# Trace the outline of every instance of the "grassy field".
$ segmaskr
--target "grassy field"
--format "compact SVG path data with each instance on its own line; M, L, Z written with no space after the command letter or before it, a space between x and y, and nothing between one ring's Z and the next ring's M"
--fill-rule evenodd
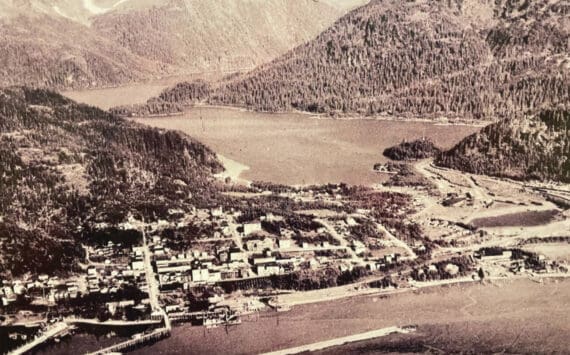
M548 224L550 222L560 213L556 210L546 210L544 211L532 211L508 214L490 217L474 219L471 224L478 228L502 227L513 226L536 226Z
M570 261L570 247L568 243L550 243L548 244L533 244L525 246L523 250L526 250L545 255L549 259L559 261Z

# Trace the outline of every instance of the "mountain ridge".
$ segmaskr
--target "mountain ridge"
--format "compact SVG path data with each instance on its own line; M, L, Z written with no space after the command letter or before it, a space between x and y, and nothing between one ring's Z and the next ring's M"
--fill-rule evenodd
M303 0L294 3L282 0L257 1L253 0L227 0L203 1L198 0L138 1L90 0L88 8L81 2L66 0L0 0L0 45L7 49L0 55L0 85L27 85L59 89L116 86L173 76L212 71L235 71L249 69L273 58L296 45L314 37L341 15L344 10L322 2Z
M344 16L314 40L292 50L283 56L248 73L221 83L209 98L208 103L243 107L263 111L279 111L298 110L320 113L373 115L382 114L437 118L441 116L497 119L517 113L556 105L570 94L568 22L570 6L561 1L539 1L530 3L502 2L489 3L481 0L446 2L441 1L405 2L376 0ZM492 19L478 23L472 12L465 15L461 12L467 4L486 4L488 11L493 13Z

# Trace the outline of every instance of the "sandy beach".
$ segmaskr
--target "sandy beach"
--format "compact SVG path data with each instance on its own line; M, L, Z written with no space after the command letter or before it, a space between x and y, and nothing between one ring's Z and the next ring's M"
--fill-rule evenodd
M224 180L229 177L232 181L238 183L243 184L247 184L251 182L240 177L243 172L251 169L247 166L238 162L223 156L224 155L217 154L217 159L221 162L225 169L225 171L215 175L220 179Z

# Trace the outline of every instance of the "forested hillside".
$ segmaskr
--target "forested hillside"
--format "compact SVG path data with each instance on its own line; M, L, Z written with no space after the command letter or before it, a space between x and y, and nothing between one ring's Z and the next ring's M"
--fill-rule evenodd
M569 24L570 3L560 0L506 0L488 1L484 0L422 1L375 0L343 17L314 40L245 75L228 79L210 95L209 103L239 106L266 111L298 110L323 113L412 116L487 119L495 119L526 111L535 111L560 103L567 103L570 96Z
M54 88L87 87L108 85L112 86L128 82L139 81L153 73L164 74L168 71L156 63L132 54L109 40L90 32L82 25L63 18L52 18L44 15L40 19L22 16L14 19L0 19L0 85L17 85L22 84Z
M149 128L125 121L93 107L77 104L50 91L22 88L0 89L0 275L11 273L67 271L74 268L83 252L78 242L89 238L93 230L115 226L127 220L129 215L148 220L168 219L170 209L186 211L193 207L207 204L218 193L211 174L222 169L213 152L201 144L179 133Z
M499 122L486 127L480 132L468 137L450 150L440 155L435 161L438 165L478 174L484 174L519 179L553 180L570 183L570 110L548 110L534 116L523 119L512 119Z
M340 7L310 0L266 0L262 1L240 0L114 0L0 0L0 85L29 85L56 88L77 88L113 86L176 75L233 71L251 68L274 58L299 44L312 39L336 20L350 4Z
M423 138L412 141L405 141L397 145L384 150L383 155L393 160L416 160L429 158L439 154L441 150L428 138Z
M196 80L191 82L181 82L170 88L165 89L158 97L151 98L145 104L126 105L110 108L112 113L123 116L152 116L168 114L174 114L183 112L186 107L203 100L207 98L211 91L211 84L202 80Z

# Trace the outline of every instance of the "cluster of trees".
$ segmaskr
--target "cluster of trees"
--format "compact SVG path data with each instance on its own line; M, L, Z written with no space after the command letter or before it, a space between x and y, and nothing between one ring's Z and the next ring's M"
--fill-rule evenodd
M415 168L412 165L403 163L387 163L386 166L389 171L396 172L391 175L388 181L383 184L389 186L400 186L423 187L430 189L434 188L436 186L434 184L421 174L417 172Z
M366 245L371 249L379 249L381 246L380 241L384 236L378 229L375 223L367 219L358 222L361 222L357 225L349 227L351 237L362 242Z
M438 154L441 150L428 138L422 138L409 142L405 141L395 146L387 148L383 151L383 155L393 160L416 160L429 158Z
M378 218L400 218L413 213L414 211L411 205L411 196L406 194L396 192L384 191L375 191L371 188L355 186L346 190L344 196L346 196L353 207L357 209L363 209L372 210L373 215Z
M111 242L115 244L121 244L126 247L130 247L142 243L142 234L140 231L131 229L126 230L113 227L105 229L97 229L85 230L83 233L83 239L90 244L104 246Z
M566 236L552 236L543 238L537 237L529 238L524 240L524 244L532 244L553 243L570 243L570 237Z
M258 220L263 216L270 214L278 215L284 217L283 221L267 223L262 224L269 229L277 231L283 228L288 228L294 231L313 231L321 227L318 223L314 222L312 217L307 215L299 214L295 211L325 208L333 208L328 204L321 202L314 203L310 202L295 201L291 198L274 195L260 196L252 198L227 198L219 199L225 210L234 209L241 211L241 215L235 220L239 223L245 223ZM343 207L337 206L342 211Z
M0 275L40 272L54 273L73 270L84 253L78 244L83 241L99 242L108 239L104 233L94 233L92 226L98 223L116 224L125 221L129 214L150 221L169 218L171 209L188 211L195 206L207 206L218 196L218 188L211 174L222 169L213 152L201 144L176 132L166 132L141 126L128 122L95 108L77 104L53 92L38 89L15 88L0 90L0 174L0 246L2 250L0 261ZM70 175L71 170L79 173Z
M350 200L349 204L355 209L366 209L371 210L372 216L387 228L393 230L397 238L409 244L413 244L414 241L420 241L429 242L423 233L422 228L416 223L405 220L408 215L415 213L411 201L411 196L406 194L386 191L377 192L365 187L347 187L344 192ZM425 245L429 249L431 242Z
M340 242L327 232L313 234L301 233L298 231L293 235L292 239L296 241L300 245L305 242L316 244L327 242L331 245L336 245L336 246L340 245Z
M414 280L421 281L441 280L465 276L475 271L475 264L470 256L460 256L445 260L435 263L436 271L431 271L427 265L413 269L411 275ZM451 265L457 268L456 273L450 273L448 266Z
M172 250L185 251L191 248L194 243L197 239L210 238L214 238L214 229L211 225L209 226L197 223L191 223L182 227L174 228L166 228L160 231L160 236L165 239L165 246L172 249Z
M225 282L220 285L226 292L233 292L238 290L257 289L272 289L290 290L305 291L328 288L353 283L365 276L370 275L370 271L363 267L357 266L351 270L341 271L337 268L332 267L316 270L304 270L282 275L275 275L268 277L230 282Z
M439 155L435 162L439 165L478 174L484 174L519 179L555 180L565 182L570 182L570 147L568 143L570 139L570 110L560 109L543 111L538 114L519 119L504 120L486 127L479 132L466 138L450 150Z
M370 287L379 288L398 287L398 284L389 276L387 276L383 278L383 279L369 283Z

